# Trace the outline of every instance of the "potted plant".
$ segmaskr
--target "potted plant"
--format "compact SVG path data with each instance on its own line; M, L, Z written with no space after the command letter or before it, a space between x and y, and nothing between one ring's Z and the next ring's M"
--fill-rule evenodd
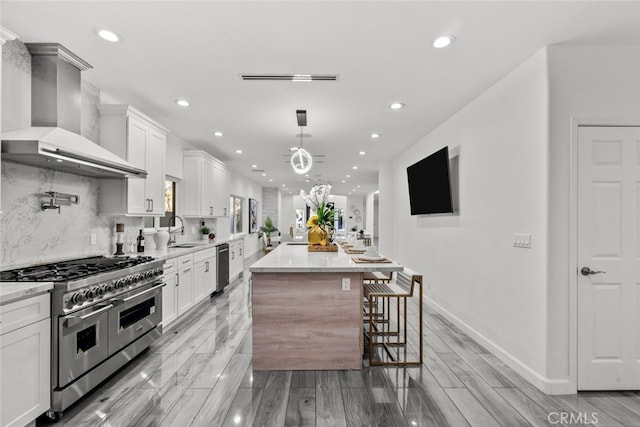
M206 240L209 239L209 235L211 231L209 227L203 226L200 229L201 234L201 238L202 240Z
M271 218L267 216L264 223L260 228L259 238L263 236L261 235L266 235L266 246L270 246L271 244L270 236L271 232L277 231L277 227L274 227L273 222Z

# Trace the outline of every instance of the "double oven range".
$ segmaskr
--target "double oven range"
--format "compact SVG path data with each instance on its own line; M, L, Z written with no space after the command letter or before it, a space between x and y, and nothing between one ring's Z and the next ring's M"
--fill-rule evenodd
M54 418L90 390L103 381L158 339L162 333L162 289L165 285L162 267L164 261L142 256L138 257L92 257L0 272L0 281L25 282L55 282L51 297L52 329L52 406L48 415Z

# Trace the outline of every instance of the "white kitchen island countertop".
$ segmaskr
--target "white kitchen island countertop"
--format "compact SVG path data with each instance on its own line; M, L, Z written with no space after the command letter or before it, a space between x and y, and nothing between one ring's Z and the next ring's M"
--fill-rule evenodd
M2 305L21 299L34 296L48 292L53 288L53 282L0 282L0 305Z
M351 258L359 256L347 254L340 248L335 252L308 252L307 245L291 244L281 244L274 250L250 266L249 270L254 273L304 273L308 272L315 273L372 272L383 272L402 271L403 267L394 261L390 263L357 263Z

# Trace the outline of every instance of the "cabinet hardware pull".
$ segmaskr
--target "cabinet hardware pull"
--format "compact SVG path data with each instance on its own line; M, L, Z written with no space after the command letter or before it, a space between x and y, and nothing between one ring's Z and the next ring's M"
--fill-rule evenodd
M186 273L190 271L192 269L190 268L183 270L184 273Z

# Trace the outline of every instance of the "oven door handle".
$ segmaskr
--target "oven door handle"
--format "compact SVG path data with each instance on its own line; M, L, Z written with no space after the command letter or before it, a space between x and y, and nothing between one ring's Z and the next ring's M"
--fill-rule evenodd
M109 300L109 303L114 305L115 306L123 304L131 300L139 297L145 294L152 292L165 286L166 286L166 283L162 283L160 284L152 287L148 289L129 297L122 299L118 298Z
M114 307L111 303L97 310L85 315L81 316L69 316L65 319L64 323L65 327L69 328L77 325L81 323L85 320L97 315Z

